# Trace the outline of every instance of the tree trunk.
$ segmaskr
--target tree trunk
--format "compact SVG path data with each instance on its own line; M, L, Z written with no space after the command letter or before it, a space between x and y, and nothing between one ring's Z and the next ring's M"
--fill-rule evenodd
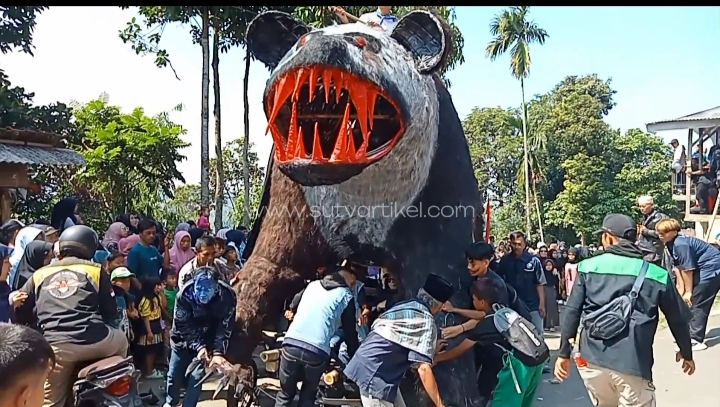
M532 186L532 190L534 199L535 208L538 220L538 225L539 233L541 241L545 242L542 222L541 213L537 191L535 183L533 182Z
M531 223L531 205L530 201L531 197L530 186L530 170L527 128L527 108L525 100L524 85L524 79L520 79L522 98L522 121L523 143L523 151L524 157L523 161L524 169L525 203L526 233L527 238L530 238L532 224Z
M247 227L250 222L250 188L251 190L249 172L249 139L250 135L249 122L249 97L248 93L249 81L249 74L251 58L251 55L248 47L246 45L245 70L243 84L244 121L244 133L243 156L243 178L244 192L243 225Z
M214 103L215 133L215 152L216 156L215 181L215 215L214 226L216 231L223 229L223 216L225 200L225 180L222 151L221 126L221 110L220 87L219 64L219 38L220 36L216 29L213 36L213 54L212 58L213 80Z
M205 206L209 206L209 130L209 84L210 80L209 76L210 64L209 29L209 6L202 6L202 26L201 41L203 62L202 67L202 89L201 112L201 176L201 205Z

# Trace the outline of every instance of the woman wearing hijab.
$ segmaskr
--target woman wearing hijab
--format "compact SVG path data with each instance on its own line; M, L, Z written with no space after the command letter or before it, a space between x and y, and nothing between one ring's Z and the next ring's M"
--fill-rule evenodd
M185 232L189 231L191 227L188 223L184 222L182 222L178 224L175 230L176 234L178 232L185 231Z
M191 238L191 247L195 247L197 240L205 234L205 230L204 230L200 228L191 228L188 232Z
M53 256L53 244L51 243L35 240L37 241L32 241L25 247L23 255L18 265L16 281L14 282L12 287L13 291L18 290L23 287L26 282L30 279L36 270L49 264Z
M9 302L9 294L13 291L7 281L9 272L9 257L12 250L10 247L4 244L0 244L0 322L10 322L11 310L11 306Z
M118 248L120 252L126 259L132 247L139 243L141 239L139 235L134 234L122 239L118 243Z
M44 241L48 242L53 243L57 241L59 237L59 233L55 228L50 225L40 224L35 223L28 226L30 227L40 229L43 233L44 237Z
M51 220L51 225L61 234L67 228L79 223L77 207L78 202L74 198L66 197L55 204L52 211Z
M17 278L17 269L24 255L26 247L32 242L36 240L44 240L43 230L32 227L25 227L19 231L15 240L13 251L10 257L10 277L9 281L12 288L16 285Z
M137 234L137 225L139 221L139 217L133 213L127 213L120 215L116 218L116 222L120 222L124 224L128 228L129 234Z
M176 269L174 270L179 270L187 263L195 257L195 254L192 249L192 239L190 234L186 231L180 231L175 233L174 240L174 244L169 253L170 255L170 265Z
M114 251L118 250L118 244L120 240L128 236L129 228L122 222L113 222L109 227L105 234L102 244L107 251Z
M246 244L246 236L244 232L240 230L231 230L226 233L226 240L227 244L232 243L236 247L239 260L242 265L243 258L243 254Z
M0 228L0 243L9 247L11 251L18 232L24 227L23 223L19 221L14 219L10 219L3 224Z

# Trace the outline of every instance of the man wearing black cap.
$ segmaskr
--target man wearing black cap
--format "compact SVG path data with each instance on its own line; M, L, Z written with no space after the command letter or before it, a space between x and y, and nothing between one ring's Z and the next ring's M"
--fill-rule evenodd
M604 252L579 263L577 279L566 304L561 336L559 355L555 365L555 376L562 381L569 376L572 347L570 340L576 337L581 320L618 297L630 294L643 268L647 268L631 312L627 327L608 339L598 339L588 334L588 329L583 329L580 335L580 351L588 366L578 368L594 404L602 406L629 405L620 401L627 394L634 394L634 406L655 406L655 396L652 381L653 353L653 339L657 330L659 310L663 312L679 348L676 359L682 362L683 371L691 375L695 369L687 320L683 316L682 310L685 306L666 270L656 265L644 262L643 253L634 243L637 236L637 227L632 218L621 214L606 215L600 230Z
M359 386L363 407L404 407L405 403L398 387L405 373L412 366L416 364L419 377L427 394L437 407L444 407L432 369L432 364L438 349L438 331L434 317L442 308L442 304L449 300L455 291L451 284L439 276L430 274L414 299L397 303L380 316L374 323L371 331L343 372L347 377Z

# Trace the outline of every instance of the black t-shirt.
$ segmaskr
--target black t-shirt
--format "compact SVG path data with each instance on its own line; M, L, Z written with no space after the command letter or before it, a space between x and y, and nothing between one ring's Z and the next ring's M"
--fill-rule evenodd
M546 278L547 286L554 287L557 291L559 284L559 278L551 271L544 270L545 278Z

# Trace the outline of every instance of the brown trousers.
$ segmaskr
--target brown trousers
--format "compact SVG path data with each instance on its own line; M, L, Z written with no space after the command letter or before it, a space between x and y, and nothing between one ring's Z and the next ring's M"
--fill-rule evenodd
M655 388L652 382L636 376L620 373L610 369L591 364L586 367L579 367L578 370L584 382L591 399L594 405L600 407L656 407Z
M66 343L59 343L51 345L55 354L56 364L46 380L44 390L45 394L43 407L63 407L69 394L71 383L74 379L75 369L78 363L83 362L95 361L112 356L126 357L128 348L128 342L124 333L118 329L110 327L108 336L98 343L91 345L81 345Z

